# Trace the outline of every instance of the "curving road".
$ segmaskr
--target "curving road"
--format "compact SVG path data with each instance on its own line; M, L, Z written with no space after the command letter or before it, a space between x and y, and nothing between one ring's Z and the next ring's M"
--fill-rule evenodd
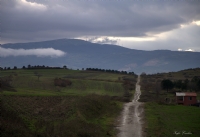
M119 132L117 136L118 137L142 137L142 123L141 118L142 120L143 107L141 102L138 102L139 99L141 94L139 82L140 82L140 77L139 75L137 81L136 86L136 90L134 96L134 100L133 98L132 102L126 103L123 110L119 120L119 124L117 128L118 130L119 128Z

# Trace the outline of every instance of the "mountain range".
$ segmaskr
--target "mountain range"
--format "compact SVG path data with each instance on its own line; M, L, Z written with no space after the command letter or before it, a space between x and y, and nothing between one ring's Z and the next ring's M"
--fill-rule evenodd
M62 51L66 53L64 56L55 57L45 56L28 55L10 56L0 56L0 67L11 67L15 66L19 67L26 66L30 64L35 65L56 66L61 67L65 65L69 68L77 69L88 68L95 68L130 71L139 74L143 72L150 73L167 72L172 71L176 71L191 68L195 68L200 67L200 52L193 52L162 50L146 51L131 49L115 45L105 44L92 43L87 41L76 39L60 39L54 40L40 42L18 43L6 44L0 45L1 49L24 49L24 51L31 49L42 49L51 48Z

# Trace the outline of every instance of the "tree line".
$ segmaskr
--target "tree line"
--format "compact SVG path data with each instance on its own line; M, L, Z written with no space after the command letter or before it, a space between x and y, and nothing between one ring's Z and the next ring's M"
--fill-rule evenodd
M108 69L92 68L86 68L85 70L87 71L93 71L106 72L113 73L122 74L126 74L133 75L136 73L132 72L123 71ZM66 65L65 65L62 67L51 67L43 65L35 65L31 66L30 63L27 67L25 66L24 66L20 69L68 69ZM8 67L3 67L5 68L0 67L0 70L14 70L18 69L17 66L12 67L14 68ZM83 67L82 69L83 71L84 69ZM77 70L79 70L78 68Z
M95 68L86 68L87 71L93 71L106 72L113 73L124 74L128 74L133 75L136 73L132 72L122 71L107 69L103 69Z
M43 65L32 65L34 66L28 65L27 67L25 66L24 65L21 69L68 69L66 65L65 65L62 67L51 67ZM17 68L17 66L12 67L14 68L8 67L3 67L5 68L1 67L0 66L0 70L14 70L19 69L21 68Z
M200 77L196 76L195 76L190 80L187 79L183 80L172 81L169 79L165 79L161 81L161 85L162 89L166 90L167 92L172 89L174 88L184 91L190 90L191 91L200 91Z

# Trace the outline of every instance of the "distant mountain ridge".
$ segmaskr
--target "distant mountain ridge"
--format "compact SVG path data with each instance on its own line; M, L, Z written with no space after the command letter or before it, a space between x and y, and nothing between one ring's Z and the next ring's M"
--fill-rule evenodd
M130 49L123 47L115 45L103 44L92 43L87 41L75 39L59 39L55 40L39 42L22 43L6 44L0 45L2 48L21 49L53 48L61 50L67 53L65 56L55 58L47 57L25 56L18 56L0 57L0 66L5 67L11 67L15 66L19 67L26 66L29 64L33 65L58 66L62 67L63 65L67 65L67 67L76 69L87 68L93 68L112 69L119 70L132 71L139 74L143 72L150 73L165 72L183 70L183 69L200 67L200 52L184 52L164 50L146 51Z

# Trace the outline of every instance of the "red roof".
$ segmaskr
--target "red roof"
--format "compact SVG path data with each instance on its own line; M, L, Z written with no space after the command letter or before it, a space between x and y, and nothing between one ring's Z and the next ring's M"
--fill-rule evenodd
M198 95L194 92L185 92L185 96L196 96Z

